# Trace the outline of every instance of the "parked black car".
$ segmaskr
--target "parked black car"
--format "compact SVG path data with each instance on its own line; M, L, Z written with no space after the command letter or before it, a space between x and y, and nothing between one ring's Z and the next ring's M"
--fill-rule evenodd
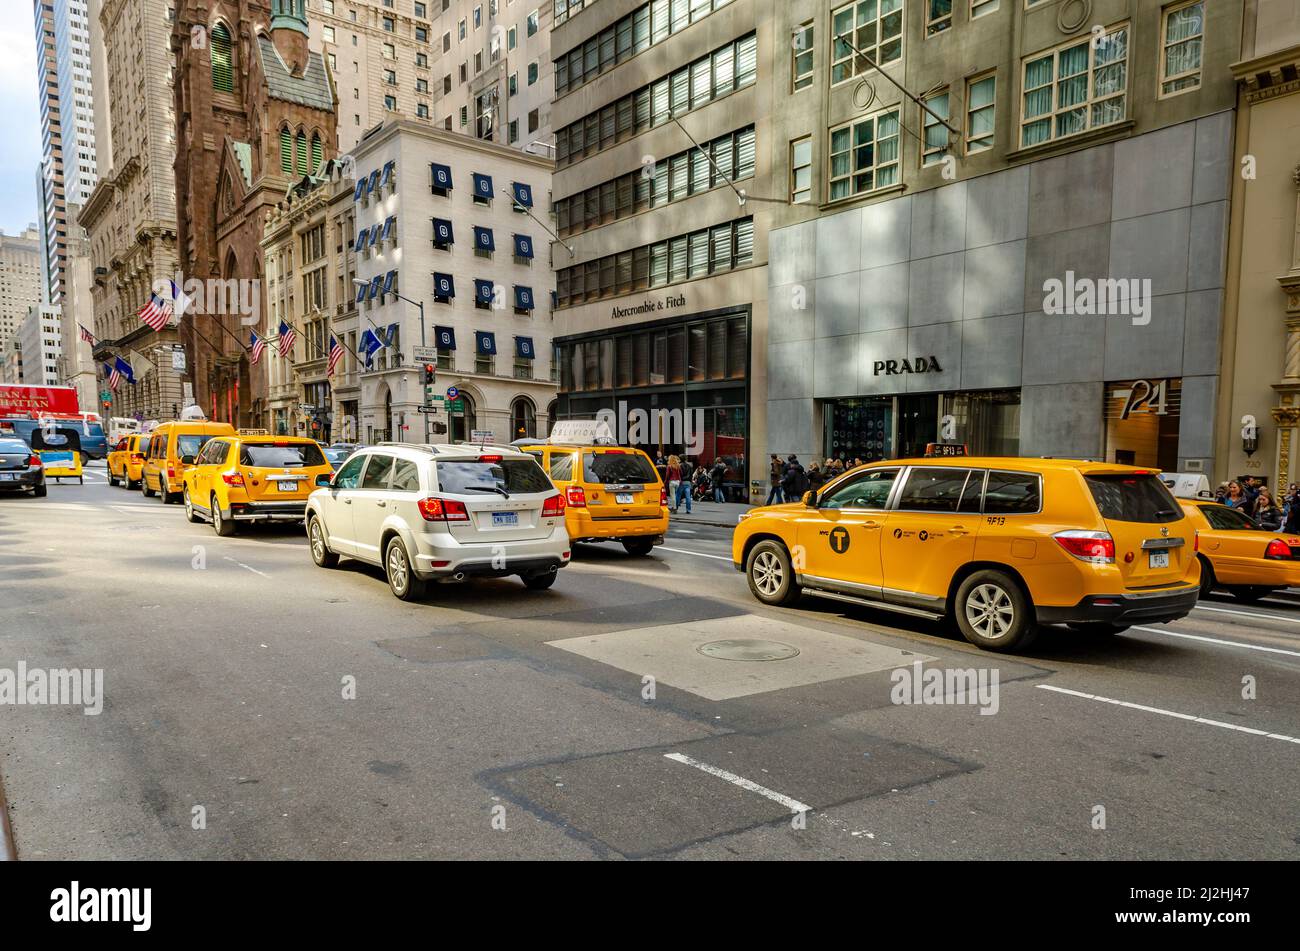
M37 497L44 497L47 493L43 466L38 458L22 439L8 437L0 437L0 490L31 491Z

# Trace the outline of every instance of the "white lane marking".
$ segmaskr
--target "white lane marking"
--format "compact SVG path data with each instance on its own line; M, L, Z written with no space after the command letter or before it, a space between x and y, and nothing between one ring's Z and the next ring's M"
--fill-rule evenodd
M240 567L250 571L251 572L265 578L271 578L268 574L241 562L227 556L223 556L224 560L229 561L236 564Z
M1194 610L1207 611L1244 617L1282 621L1293 623L1300 623L1300 618L1280 615L1241 611L1205 606L1198 604L1194 606Z
M1296 651L1215 638L1172 631L1163 629L1135 625L1132 629L1161 635L1198 641L1232 647L1286 655L1300 658L1300 651Z
M694 530L684 529L674 529L670 529L671 533L686 535L691 535L698 534L698 532Z
M810 806L730 772L693 759L680 753L666 753L665 758L690 766L752 792L757 793L788 808L793 813L802 813L812 811Z
M1300 744L1300 738L1206 718L1119 700L1045 684L1037 684L1037 688L1051 691L1057 693L1119 706L1127 708L1235 731Z
M657 546L660 550L687 554L724 561L731 562L731 558L727 556L721 556L694 551L663 546Z

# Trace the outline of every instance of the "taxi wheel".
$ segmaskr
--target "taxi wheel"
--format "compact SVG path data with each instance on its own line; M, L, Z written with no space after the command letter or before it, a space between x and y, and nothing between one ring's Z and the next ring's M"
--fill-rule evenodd
M140 483L141 492L144 497L149 498L154 495L153 491L150 488L146 478L142 476Z
M784 545L772 540L765 540L756 545L751 551L746 562L746 575L751 593L760 601L766 604L780 606L791 604L801 596L801 586L796 582L790 556Z
M329 550L325 538L325 533L318 516L312 516L309 521L308 528L309 543L313 560L317 566L325 568L335 568L339 562L339 556Z
M654 542L653 538L644 537L634 537L623 541L622 544L628 554L634 556L645 556L650 554L654 547Z
M1201 570L1199 599L1204 599L1208 598L1216 586L1216 582L1212 566L1208 560L1202 556L1198 556Z
M1228 589L1234 598L1244 603L1253 603L1257 602L1267 595L1271 593L1273 589L1261 586L1233 586Z
M107 477L107 482L110 487L116 486L118 484L118 480L110 468Z
M954 612L957 626L966 639L980 648L995 651L1010 651L1029 646L1036 633L1036 626L1031 607L1020 585L1009 574L996 570L982 570L973 573L961 583L955 599Z
M424 595L426 586L424 581L416 577L411 569L411 563L405 547L400 537L394 536L387 545L385 556L385 571L392 593L401 600L408 601L417 600Z
M228 537L235 534L236 525L233 520L223 518L221 509L215 496L212 496L210 509L212 525L216 534L222 537Z
M201 518L194 508L192 502L188 486L184 490L183 499L186 517L189 522L194 523L200 522Z

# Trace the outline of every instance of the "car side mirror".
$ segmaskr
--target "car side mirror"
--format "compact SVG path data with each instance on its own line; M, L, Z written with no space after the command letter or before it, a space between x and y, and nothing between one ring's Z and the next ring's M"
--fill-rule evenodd
M806 507L815 508L816 506L816 492L811 490L804 493L802 497L802 502Z
M182 464L187 465L193 465L195 462L195 455L183 455L180 460Z
M318 487L328 487L332 485L332 475L328 474L317 474L315 481L315 485Z

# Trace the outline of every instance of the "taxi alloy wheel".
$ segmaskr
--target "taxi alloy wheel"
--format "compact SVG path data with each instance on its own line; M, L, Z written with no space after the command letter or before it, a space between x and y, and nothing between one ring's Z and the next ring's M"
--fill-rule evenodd
M197 523L201 521L200 517L193 506L188 486L184 490L183 498L187 520L192 523Z
M957 592L955 612L958 626L965 638L980 648L997 651L1008 651L1027 646L1033 638L1036 630L1031 608L1019 584L1009 575L997 570L976 571L963 581Z
M388 544L385 557L386 576L393 594L401 600L408 601L416 600L424 594L426 583L416 577L411 569L410 560L404 545L399 537L394 536Z
M771 605L786 605L792 603L800 597L801 588L794 578L794 573L789 554L782 543L772 540L764 540L752 549L747 560L746 574L751 592L759 601Z
M233 520L224 518L218 501L215 495L211 499L211 509L210 507L212 525L216 534L222 537L229 537L235 533L235 524Z
M313 559L317 566L328 568L336 567L339 560L338 555L330 551L326 543L324 530L320 520L317 516L312 516L309 521L308 528L309 542Z
M150 488L146 476L142 475L140 482L141 491L143 496L147 498L152 497L154 493Z

